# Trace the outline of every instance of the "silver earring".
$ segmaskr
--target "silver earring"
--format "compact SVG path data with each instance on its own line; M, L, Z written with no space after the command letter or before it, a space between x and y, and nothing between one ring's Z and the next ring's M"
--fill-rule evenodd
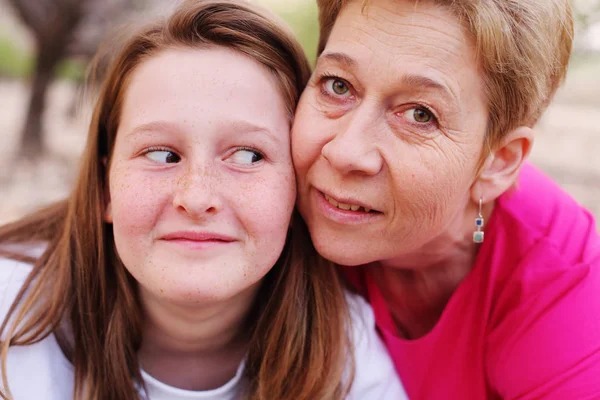
M481 196L480 198L479 203L479 211L478 215L475 220L476 230L473 234L473 242L476 243L483 243L484 241L484 233L482 229L484 225L484 219L482 213L483 200Z

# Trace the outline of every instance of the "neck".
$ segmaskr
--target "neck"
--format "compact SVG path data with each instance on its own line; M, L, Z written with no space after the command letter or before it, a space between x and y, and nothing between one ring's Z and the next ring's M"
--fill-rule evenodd
M468 210L450 228L417 251L389 260L380 261L372 269L377 283L396 323L399 333L408 339L415 339L424 336L434 328L452 295L473 267L480 245L473 243L472 237L475 226L474 222L478 211L473 208ZM484 210L484 219L488 221L493 209L493 204Z
M249 338L246 334L246 321L253 305L258 289L257 285L230 299L192 307L188 305L176 305L141 290L140 296L145 315L142 345L138 354L142 368L148 373L165 384L188 390L208 390L220 387L234 376L246 352Z

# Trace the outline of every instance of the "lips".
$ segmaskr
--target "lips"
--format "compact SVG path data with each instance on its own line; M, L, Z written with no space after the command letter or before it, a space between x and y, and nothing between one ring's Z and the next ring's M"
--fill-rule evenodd
M330 196L325 194L324 195L325 199L332 205L335 207L339 208L339 209L348 211L348 210L360 212L364 212L368 213L372 210L369 208L365 208L365 207L353 204L348 204L339 202Z
M314 211L325 219L338 225L338 226L368 224L380 221L384 214L376 210L373 210L369 205L363 204L353 199L346 198L342 200L331 196L315 189L311 191L311 201L314 206ZM353 207L357 211L352 211ZM366 212L367 208L370 211Z
M363 213L382 213L379 211L375 210L371 207L363 203L353 199L339 199L332 196L326 193L321 191L320 193L324 196L325 200L335 207L341 210L348 211Z
M234 242L236 239L230 236L218 233L212 232L184 231L179 231L177 232L173 232L160 237L161 240L170 241L178 241L201 242L218 242L227 243Z

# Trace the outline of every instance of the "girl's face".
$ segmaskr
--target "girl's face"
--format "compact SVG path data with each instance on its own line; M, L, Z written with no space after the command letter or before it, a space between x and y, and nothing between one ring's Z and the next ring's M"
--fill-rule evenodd
M283 97L275 79L266 68L250 58L227 49L214 47L209 49L173 49L161 52L142 63L132 74L126 94L109 172L109 201L105 218L113 227L116 247L123 264L139 283L143 292L183 305L194 305L231 298L255 286L275 264L283 249L295 200L295 181L290 151L289 121Z

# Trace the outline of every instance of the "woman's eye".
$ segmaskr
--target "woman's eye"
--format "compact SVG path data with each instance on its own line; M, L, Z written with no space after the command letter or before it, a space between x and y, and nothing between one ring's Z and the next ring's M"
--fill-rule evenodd
M327 91L337 96L342 96L347 97L350 93L350 88L346 82L338 78L330 78L325 81L325 86Z
M403 113L405 118L406 118L410 121L413 121L419 124L426 124L434 120L435 118L431 112L427 109L423 107L414 107L407 110Z
M177 154L171 151L165 150L151 150L145 153L146 157L155 162L169 164L173 163L177 163L181 161L181 157Z
M264 158L261 153L255 150L247 149L239 149L232 154L229 158L229 161L236 164L245 165L252 165L260 161Z

